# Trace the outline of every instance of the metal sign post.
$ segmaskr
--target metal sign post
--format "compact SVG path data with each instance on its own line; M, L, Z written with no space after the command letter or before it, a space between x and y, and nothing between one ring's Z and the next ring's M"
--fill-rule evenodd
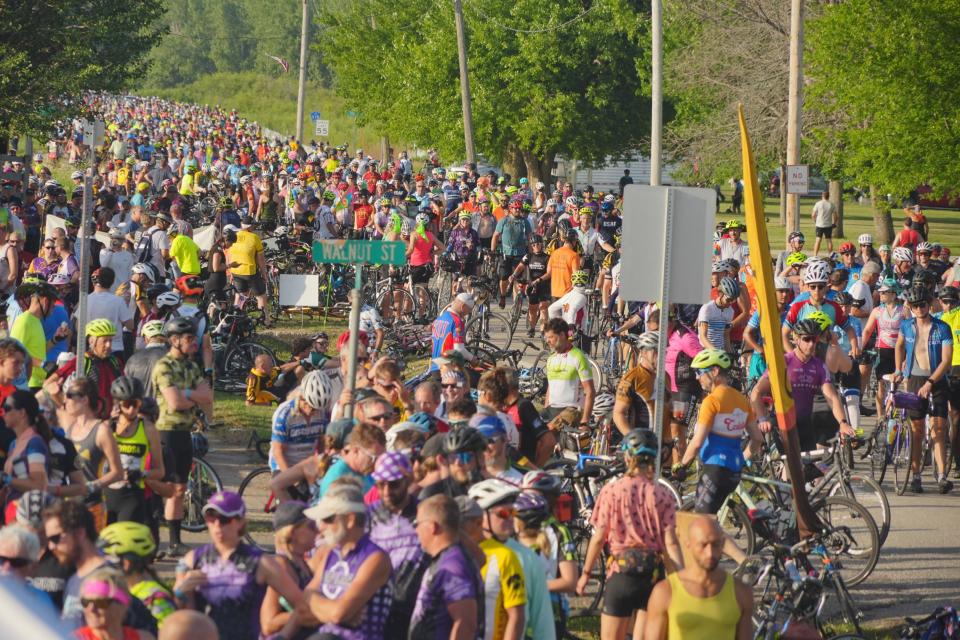
M90 240L94 237L91 228L94 201L93 184L96 168L96 146L103 143L105 134L104 121L85 121L83 128L83 139L90 149L90 165L84 175L83 209L80 229L76 240L80 243L80 271L79 292L77 316L77 376L83 375L85 368L85 353L86 341L85 334L87 311L87 301L90 272Z
M668 189L666 196L666 215L664 227L664 264L661 283L660 303L660 319L658 327L658 349L654 393L654 430L656 434L658 443L662 441L664 412L666 407L663 401L665 384L665 358L668 340L668 327L670 303L671 269L671 256L673 237L674 209L674 193L672 189ZM655 478L659 478L661 471L661 456L655 457Z
M352 395L356 388L357 364L357 354L359 335L359 317L361 304L362 276L362 265L370 264L401 266L406 263L405 246L403 242L395 241L378 241L325 240L313 242L312 253L314 261L318 263L352 264L355 269L355 283L351 293L351 308L349 326L350 331L348 373L346 388ZM353 404L349 404L344 407L344 417L351 418L353 414Z

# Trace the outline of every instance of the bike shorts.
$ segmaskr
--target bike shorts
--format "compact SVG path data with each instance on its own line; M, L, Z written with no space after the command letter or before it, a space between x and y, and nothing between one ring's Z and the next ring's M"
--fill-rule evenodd
M645 576L636 576L618 572L607 577L603 597L603 614L620 618L628 618L637 610L646 610L649 599L656 582ZM661 570L660 575L664 575Z
M893 373L896 369L895 360L895 349L891 348L878 347L877 350L878 355L875 372L878 379L885 375Z
M124 487L120 489L112 489L108 488L103 491L104 499L107 511L107 523L112 524L117 522L131 521L147 525L149 518L149 502L145 499L144 490L138 487Z
M955 411L960 410L960 372L955 373L951 373L948 377L949 388L948 401L951 408Z
M908 411L908 416L913 420L919 420L924 418L928 414L934 417L946 418L948 414L949 385L945 379L942 379L933 384L932 390L926 401L924 409L920 411ZM915 393L924 385L927 380L927 376L910 376L906 382L906 388L908 392Z
M501 280L505 280L511 276L521 262L522 260L522 256L503 256L498 267L498 273Z
M165 451L164 459L166 475L164 480L177 484L187 484L193 460L192 434L188 431L160 431L161 443Z
M693 412L702 393L685 390L681 390L676 392L671 392L672 412L671 422L685 426L688 426L693 416ZM682 404L682 415L679 415L681 407Z
M858 366L854 364L849 372L838 374L838 380L843 387L847 389L855 389L859 391L861 384L861 374Z
M234 284L238 292L243 294L250 293L255 296L264 295L266 292L266 286L262 276L260 273L249 276L244 276L234 275Z
M702 468L701 474L697 485L693 512L704 514L716 514L727 498L736 488L740 481L740 473L719 465L705 464Z
M550 302L551 298L548 283L542 283L532 286L527 286L526 293L530 305L542 304Z
M428 284L434 272L432 263L426 263L426 264L410 267L410 273L413 284Z

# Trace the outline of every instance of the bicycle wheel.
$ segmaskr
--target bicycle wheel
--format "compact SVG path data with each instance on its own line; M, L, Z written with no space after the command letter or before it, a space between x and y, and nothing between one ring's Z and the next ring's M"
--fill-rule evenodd
M851 598L841 575L833 575L823 591L816 608L814 618L816 625L823 638L861 638L862 630L860 624L861 614ZM843 628L853 628L855 633L836 636L829 636L827 632L828 627L836 626L838 621ZM836 609L837 615L831 615L832 620L828 626L824 614L831 593L835 596L832 600L836 605L830 607L831 611ZM839 621L835 620L839 615Z
M591 369L595 392L599 392L603 388L604 380L603 372L597 362L588 357L587 359Z
M837 533L828 543L827 553L834 559L835 567L847 585L854 586L864 581L875 568L880 553L879 535L876 523L866 508L852 499L837 495L829 497L814 504L813 508L820 520Z
M886 441L886 437L879 425L870 441L869 459L870 457L870 470L872 478L879 484L883 482L887 466L890 460L890 451Z
M490 312L471 318L467 326L467 346L483 341L490 343L502 350L507 350L512 341L513 333L509 319L502 314Z
M446 307L450 303L451 297L452 277L451 273L441 270L434 284L437 290L437 294L436 299L438 312Z
M247 508L246 515L246 531L244 537L248 543L271 553L274 551L272 517L279 503L270 487L272 476L271 469L266 466L255 469L244 478L239 487L238 492ZM266 540L270 541L261 543L254 537L255 533L261 541Z
M262 354L267 354L276 362L276 356L269 347L253 341L246 341L234 345L228 352L224 361L224 376L233 380L245 380L254 364L256 357Z
M416 304L414 314L414 318L417 324L425 324L432 321L437 317L438 313L436 305L436 293L425 285L415 285L413 290L417 293L414 297Z
M206 524L202 512L202 508L213 494L223 490L222 481L214 468L202 458L195 457L188 478L187 489L184 499L184 516L182 520L182 528L191 532L198 532L206 530Z
M850 475L849 480L839 480L830 488L828 496L841 495L852 499L868 509L878 528L879 543L882 548L890 531L891 511L888 499L880 484L869 476L855 473Z
M905 421L900 420L896 424L897 433L892 446L890 455L894 478L894 485L898 495L903 495L909 484L912 469L911 464L912 454L911 449L912 441L910 425Z
M717 515L718 521L725 535L729 538L748 556L753 555L756 550L756 535L752 528L746 508L732 495L724 503ZM689 498L683 503L682 510L692 512L694 504L693 498Z
M672 497L675 502L678 509L681 508L683 503L681 495L671 482L664 478L661 477L657 479L657 484L667 491Z
M414 323L416 304L412 295L404 289L386 289L377 296L376 307L386 325L391 326L395 324L410 324Z

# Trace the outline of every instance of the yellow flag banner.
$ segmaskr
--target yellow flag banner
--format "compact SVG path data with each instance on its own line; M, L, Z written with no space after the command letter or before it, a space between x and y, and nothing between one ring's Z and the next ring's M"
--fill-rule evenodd
M754 272L761 333L764 344L764 352L778 424L781 432L788 471L790 476L800 535L805 538L821 527L819 521L810 507L804 487L798 436L796 430L796 413L786 367L781 336L781 324L775 296L774 276L762 197L742 104L737 106L741 139L744 192L745 218L748 242L750 247L750 265Z

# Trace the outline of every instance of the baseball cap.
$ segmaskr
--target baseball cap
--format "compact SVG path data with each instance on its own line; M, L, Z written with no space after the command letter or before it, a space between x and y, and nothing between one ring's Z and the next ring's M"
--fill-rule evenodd
M386 453L378 457L372 476L375 481L382 482L389 482L403 478L412 476L412 467L408 458L405 454L398 452Z
M421 457L425 459L433 457L442 454L442 446L444 438L444 434L438 432L429 437L421 450Z
M356 483L346 482L345 483L332 485L316 505L305 510L303 515L318 522L332 516L353 513L363 513L367 510L360 487Z
M337 449L342 449L348 436L352 431L356 423L352 418L340 418L329 423L325 432L332 440L333 447Z
M211 510L215 511L224 516L231 517L243 517L245 514L245 505L240 495L231 491L220 491L212 495L201 511L205 514Z

